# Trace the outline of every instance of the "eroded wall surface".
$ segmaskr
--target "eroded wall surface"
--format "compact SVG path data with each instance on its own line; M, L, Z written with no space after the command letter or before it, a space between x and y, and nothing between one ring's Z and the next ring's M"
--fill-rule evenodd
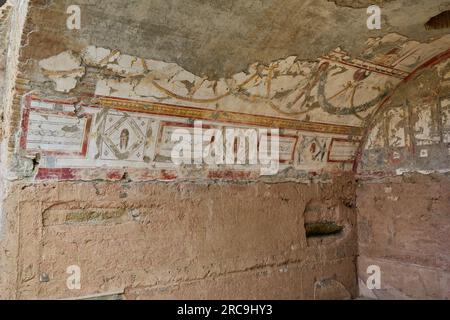
M382 299L450 299L450 249L448 245L450 217L450 179L448 175L440 175L436 174L428 175L414 174L370 183L365 183L359 187L357 192L359 253L358 260L358 275L360 286L360 293L365 296ZM381 273L381 290L367 290L366 282L369 275L366 271L370 265L376 265L380 267Z
M337 28L332 32L323 26L307 39L315 45L292 41L301 30L313 30L294 14L289 33L274 39L271 26L276 25L287 8L299 7L295 0L283 3L252 1L243 6L230 1L229 7L201 2L197 9L190 5L167 7L165 2L154 2L150 15L147 1L97 1L95 6L81 0L82 23L80 31L66 28L68 1L30 1L23 33L16 34L9 49L17 59L6 70L4 86L10 93L4 99L2 164L3 198L0 267L4 276L0 280L4 297L31 298L61 298L113 293L125 298L347 298L356 296L356 247L355 174L362 180L401 174L406 171L448 171L448 137L448 64L450 37L445 31L423 31L423 23L449 2L432 1L413 10L400 1L387 1L384 11L389 18L387 32L367 32L363 2L351 6L348 1L307 1L304 6L308 20L328 22ZM172 133L179 128L192 133L196 119L209 129L279 129L280 165L278 174L262 177L260 164L204 164L175 165L171 159ZM82 290L68 290L66 268L77 264L82 270ZM23 5L11 15L14 24L21 25L27 1L19 1ZM242 45L233 31L236 27L251 40ZM351 25L363 27L345 39ZM412 15L421 16L413 26L407 23ZM231 28L222 22L232 19L240 21ZM287 44L281 51L268 42ZM366 220L377 225L373 210ZM360 258L373 258L371 251ZM219 141L212 138L202 144ZM283 23L277 30L287 29Z

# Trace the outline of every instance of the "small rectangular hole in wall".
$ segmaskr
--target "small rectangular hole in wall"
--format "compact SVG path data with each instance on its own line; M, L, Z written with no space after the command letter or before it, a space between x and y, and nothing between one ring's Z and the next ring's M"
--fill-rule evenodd
M343 230L343 226L339 226L334 222L326 221L321 222L307 223L305 225L306 237L317 237L333 235L338 234Z

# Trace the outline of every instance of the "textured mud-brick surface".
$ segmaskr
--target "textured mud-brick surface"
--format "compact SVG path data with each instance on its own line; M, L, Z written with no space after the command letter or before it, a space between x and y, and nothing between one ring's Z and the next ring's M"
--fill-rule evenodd
M18 239L17 253L9 245L10 256L18 255L17 267L10 258L9 282L2 294L16 286L18 298L50 298L76 297L113 292L124 292L124 298L315 298L315 288L320 287L322 296L329 288L335 297L355 296L356 292L356 218L352 206L354 186L351 182L339 181L333 184L302 185L293 183L267 184L220 184L206 185L186 183L180 184L148 183L55 183L26 185L15 183L5 204L10 239ZM325 205L316 209L318 217L326 210L327 219L334 219L344 226L345 232L323 241L306 242L304 226L306 205L320 201ZM69 290L66 285L68 276L66 268L77 264L81 269L81 290ZM335 291L333 285L326 285L332 279L344 289ZM308 219L314 219L309 208ZM15 267L18 271L16 281Z
M450 272L450 249L449 245L450 235L450 180L449 176L435 175L426 176L416 175L406 177L386 180L381 183L366 183L357 190L359 250L358 267L361 294L383 298L433 298L446 299L450 298L449 286ZM381 289L369 292L364 284L368 276L366 270L369 265L378 265L381 269Z

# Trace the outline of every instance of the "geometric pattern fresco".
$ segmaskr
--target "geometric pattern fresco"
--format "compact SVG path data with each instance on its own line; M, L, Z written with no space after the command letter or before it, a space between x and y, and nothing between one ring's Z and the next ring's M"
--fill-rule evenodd
M161 144L169 138L161 136L165 123L177 123L184 128L191 125L194 120L202 120L207 127L276 128L280 130L281 170L297 176L307 173L320 174L336 173L354 170L361 153L359 146L366 141L365 127L372 117L401 83L407 80L424 66L432 65L449 55L444 49L450 47L450 36L445 36L429 43L423 44L395 34L390 34L380 38L369 39L361 53L353 57L338 47L315 61L303 61L293 56L266 64L254 63L248 69L229 78L210 79L193 74L174 63L136 57L105 48L88 46L77 52L69 51L41 60L40 65L44 76L51 75L51 80L59 85L77 82L80 74L58 69L61 60L68 59L76 70L94 68L102 75L94 84L97 104L83 106L83 112L95 118L93 128L87 128L88 151L84 160L75 162L68 158L57 158L49 162L54 168L73 169L101 167L108 168L134 168L138 170L172 170L177 172L176 176L182 176L185 169L173 165L168 159L169 147ZM399 149L386 157L399 162L412 138L402 125L405 115L404 111L393 109L386 114L386 125L391 129L385 139L389 145ZM436 112L432 104L417 111L419 120L413 125L414 139L418 146L435 144L441 136L445 137L430 120ZM259 168L249 164L243 167L220 166L213 169L223 171L225 176L240 177L242 172L254 172ZM367 138L369 145L381 143L375 135L379 128L375 127ZM375 155L362 150L364 159L374 159ZM205 168L206 177L213 168ZM423 157L432 150L422 151ZM438 128L445 127L445 123L441 123ZM66 90L57 86L55 90ZM73 77L72 81L64 81L68 78ZM36 101L43 98L36 96Z

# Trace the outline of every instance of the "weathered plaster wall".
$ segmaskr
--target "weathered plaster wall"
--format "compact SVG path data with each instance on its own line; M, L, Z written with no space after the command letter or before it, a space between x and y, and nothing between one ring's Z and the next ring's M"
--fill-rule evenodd
M360 287L360 293L364 296L382 299L450 299L450 249L449 245L450 207L450 179L448 175L436 174L427 175L413 174L399 177L364 183L358 187L357 192L359 254L358 259L358 275ZM370 291L365 285L368 276L366 272L368 265L378 265L381 269L381 289Z
M18 238L17 247L9 247L10 272L3 272L2 283L1 297L32 298L60 298L77 297L101 293L122 292L124 298L309 298L347 298L356 296L356 219L354 207L354 183L344 176L333 184L302 185L294 183L267 184L261 183L244 184L146 183L76 182L35 184L15 183L4 206L13 233L9 236ZM323 237L305 237L305 224L321 221L325 218L344 228L340 233ZM66 286L66 268L71 265L80 265L82 290L68 290Z
M359 254L358 259L358 272L360 295L382 299L450 299L450 250L448 245L450 238L450 180L448 174L450 167L450 93L449 60L445 60L411 80L401 85L391 99L374 118L374 124L369 133L358 170L362 179L357 189L358 229ZM381 289L371 291L366 288L367 268L370 264L381 267Z

